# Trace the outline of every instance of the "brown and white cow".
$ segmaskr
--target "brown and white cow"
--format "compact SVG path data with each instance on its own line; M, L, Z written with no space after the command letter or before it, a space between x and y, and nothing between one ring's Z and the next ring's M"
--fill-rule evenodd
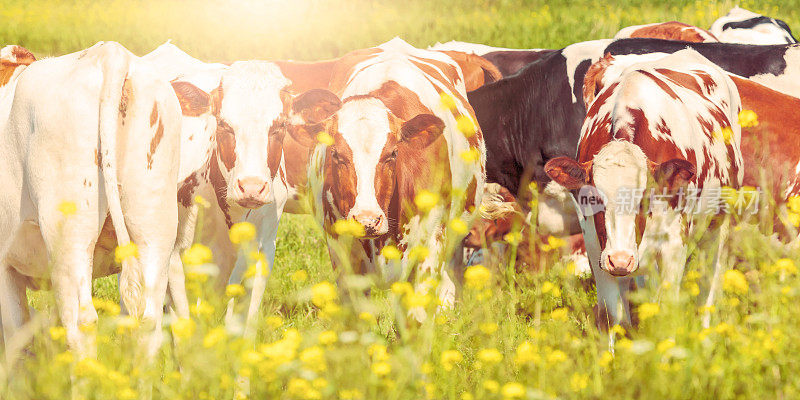
M740 146L740 128L736 119L741 107L735 84L723 71L692 50L683 50L659 59L629 64L613 79L607 73L614 60L605 59L606 64L600 66L606 73L587 72L587 82L602 75L610 83L597 93L590 91L586 99L589 106L579 142L577 159L562 157L549 161L544 168L551 178L568 188L587 194L586 185L594 186L601 194L603 207L584 207L579 214L598 292L598 304L608 319L597 323L629 323L629 306L625 296L631 280L645 261L652 257L658 266L660 282L667 282L672 291L678 289L687 257L686 234L695 212L714 213L713 207L701 194L722 186L738 187L742 182L744 171ZM715 265L715 279L720 275L719 248ZM726 231L724 222L720 231L720 247ZM728 140L718 133L730 129ZM650 196L649 189L654 189L655 197ZM695 201L695 208L686 208Z
M250 260L237 256L236 248L229 240L228 231L232 224L246 220L258 227L257 248L265 254L268 265L258 266L267 271L273 267L277 229L288 196L287 179L282 146L289 124L292 98L288 89L291 83L274 63L263 61L239 61L229 65L204 63L191 57L171 43L166 43L142 58L155 66L163 76L170 81L182 107L181 154L181 167L178 196L179 210L179 235L177 249L186 249L195 237L195 229L201 229L200 241L211 246L220 272L216 283L221 291L227 283L240 283ZM255 274L245 326L246 335L254 334L252 322L260 306L266 285L266 274ZM181 298L182 270L180 260L176 254L171 271L170 284L174 284L173 297ZM199 206L194 200L197 195L203 196L212 206L204 212L204 226L196 227Z
M755 13L737 6L733 8L725 15L716 20L709 29L721 42L760 45L785 44L792 44L798 42L793 36L790 28L784 21Z
M676 21L631 26L621 29L614 37L614 39L633 38L652 38L679 41L692 42L719 42L719 40L712 34L704 29Z
M92 331L78 328L98 320L92 301L91 277L114 273L113 261L104 262L104 270L93 269L99 258L113 260L113 246L98 255L97 250L104 237L110 235L124 247L131 241L139 249L122 262L120 285L121 298L130 312L153 322L154 334L148 336L148 355L153 355L160 343L162 310L166 286L167 270L177 231L176 184L178 168L180 108L168 83L157 76L151 68L116 42L102 42L81 52L33 62L20 73L15 73L1 90L14 92L13 97L3 96L0 116L1 142L6 150L0 172L4 188L0 197L0 260L0 305L7 348L15 332L27 317L25 291L32 278L48 279L52 282L59 317L65 328L68 346L83 356L94 354ZM33 57L17 48L10 52L30 61ZM10 65L5 58L1 67L5 77ZM7 48L1 54L6 58Z
M474 112L467 102L464 76L458 63L443 52L416 49L400 39L394 39L377 47L353 52L338 60L331 78L330 92L319 90L299 98L305 105L296 111L312 123L333 111L331 116L313 129L289 131L308 142L321 130L331 138L330 145L317 145L309 166L309 185L315 214L326 231L334 265L341 266L350 263L356 271L383 273L392 278L397 278L389 263L379 253L385 245L396 244L403 252L402 265L409 268L414 262L410 254L413 247L423 244L430 253L419 262L417 277L421 280L432 274L442 278L437 292L445 305L452 305L455 288L444 265L460 241L459 234L445 234L447 222L460 217L470 224L473 212L468 211L468 205L479 204L484 180L484 145L480 129L475 125L465 133L459 132L458 122L474 121ZM364 236L343 253L336 250L340 240L334 226L341 220L357 221L364 229ZM442 198L426 213L417 211L413 201L424 189ZM452 99L452 109L442 108L442 97ZM476 154L472 161L462 160L462 154ZM298 133L312 134L304 139Z

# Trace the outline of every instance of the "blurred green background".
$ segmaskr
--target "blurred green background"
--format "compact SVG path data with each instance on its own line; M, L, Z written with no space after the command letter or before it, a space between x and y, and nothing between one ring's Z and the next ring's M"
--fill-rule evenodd
M791 26L798 26L799 0L728 1L564 0L300 0L276 1L222 0L1 0L0 5L0 43L24 45L39 56L58 55L83 49L101 40L116 40L138 54L145 54L168 39L195 57L211 61L226 61L244 59L283 59L314 60L339 56L353 49L369 47L398 36L417 46L424 47L439 41L459 40L506 47L529 48L559 48L575 42L610 37L622 27L636 24L677 20L705 28L736 4L753 11L784 19Z

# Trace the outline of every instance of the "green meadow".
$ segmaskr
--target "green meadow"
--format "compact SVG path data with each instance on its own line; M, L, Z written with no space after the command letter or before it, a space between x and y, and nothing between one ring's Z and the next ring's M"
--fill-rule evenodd
M709 284L710 244L701 239L693 249L677 303L655 303L655 287L645 287L632 296L639 322L637 328L612 327L617 347L609 352L608 334L595 328L593 284L590 277L575 276L574 266L562 258L568 251L558 238L534 242L535 270L517 270L504 258L494 259L460 277L456 307L437 311L436 299L405 284L380 284L370 277L340 277L332 270L322 233L308 215L283 215L275 263L271 273L255 342L242 337L238 330L225 327L223 316L228 298L241 298L240 288L230 286L224 295L212 291L213 276L196 272L187 275L192 319L166 318L164 347L152 365L142 364L135 345L139 322L119 314L115 277L96 280L94 296L100 319L96 327L98 358L80 360L65 347L63 329L47 317L54 314L52 295L46 291L28 292L32 304L40 311L32 344L14 367L0 366L0 398L7 399L160 399L521 399L666 398L685 399L800 398L800 331L798 251L775 240L763 226L734 221L722 293L714 309L700 308ZM398 36L419 47L454 40L517 48L558 48L580 41L612 37L619 28L635 24L676 20L706 28L735 4L731 1L547 0L415 0L393 1L341 0L252 1L248 0L133 0L129 1L53 0L0 0L0 45L20 44L41 57L76 52L102 40L115 40L141 56L168 40L200 60L281 59L316 60L340 56L351 50L376 45ZM740 1L739 6L782 19L800 31L800 0ZM366 290L347 295L334 288L340 278ZM408 319L408 308L423 307L431 317L420 323ZM711 313L711 328L701 327L701 315ZM786 206L769 205L772 212L787 213ZM249 381L249 393L241 388L244 380Z

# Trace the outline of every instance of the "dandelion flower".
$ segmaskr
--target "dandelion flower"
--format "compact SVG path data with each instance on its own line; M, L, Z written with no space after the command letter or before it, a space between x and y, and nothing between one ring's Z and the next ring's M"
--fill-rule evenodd
M401 296L414 291L412 285L408 282L396 282L392 283L391 287L391 291L397 295Z
M723 288L725 291L737 294L745 294L749 291L749 286L745 277L743 273L737 270L729 270L724 273L723 278Z
M240 284L231 284L226 286L225 293L226 297L232 298L239 297L243 296L246 292L244 287Z
M344 219L335 221L333 227L335 233L340 236L344 236L363 237L365 234L365 229L363 225L356 221L351 219Z
M229 233L230 241L234 244L238 245L247 242L251 241L255 238L256 232L256 228L252 223L244 221L233 224L230 229Z
M408 254L410 259L417 262L420 262L426 259L430 255L430 250L426 246L422 245L417 245L410 249Z
M496 393L499 389L500 387L498 382L494 380L489 379L484 381L483 384L484 389L492 393Z
M454 219L450 221L450 227L455 234L463 235L467 233L469 229L467 225L462 219L458 218L454 218Z
M441 353L440 362L445 370L448 371L453 370L454 364L459 363L463 360L463 355L457 350L447 350Z
M316 140L320 143L329 146L333 144L334 140L332 136L323 130L322 132L319 132L316 136Z
M66 334L66 330L64 327L58 326L54 326L49 329L49 333L52 340L57 341L61 341L65 338Z
M440 92L440 103L443 108L447 110L451 111L456 109L456 103L454 98L449 94L445 92Z
M473 163L477 162L480 158L481 153L477 148L471 147L470 148L459 153L459 157L466 163Z
M479 328L483 333L487 335L491 335L495 333L498 329L498 325L496 323L492 322L490 322L480 323Z
M414 197L414 202L419 211L423 212L427 212L431 210L440 201L440 196L436 193L426 190L422 190Z
M194 202L197 204L203 207L203 208L207 208L211 206L211 204L203 197L199 195L197 195L196 197L195 195Z
M757 115L754 111L750 110L741 110L738 115L738 119L740 126L745 128L758 126L759 122L757 116Z
M62 201L58 206L58 211L65 216L69 216L73 215L77 212L77 208L76 203L75 203L71 201Z
M338 338L337 333L333 331L329 330L320 333L318 337L318 340L321 345L330 345L337 342Z
M337 300L338 296L336 288L331 282L324 281L317 284L312 287L312 303L319 307L323 307Z
M290 279L295 283L301 283L305 282L308 278L308 274L304 269L300 269L291 274Z
M185 339L190 337L194 334L195 326L194 321L188 318L178 318L171 323L170 327L172 332L175 337L181 339Z
M204 348L210 348L215 346L226 338L227 334L223 327L216 327L209 331L205 336L202 343Z
M575 372L570 379L570 388L574 391L579 392L583 390L588 386L589 380L588 375L579 372Z
M477 357L480 361L484 363L489 365L498 363L502 361L503 357L502 353L500 353L497 349L493 348L486 349L482 349L478 352Z
M463 114L456 117L457 128L464 136L468 138L474 136L477 130L477 126L473 119L469 116Z
M374 374L380 377L382 377L388 375L391 371L391 366L389 363L385 362L377 362L372 365L371 369Z
M390 260L397 260L401 258L402 254L396 246L392 245L387 245L382 248L380 253L385 259Z
M562 307L563 308L557 308L550 312L550 318L555 321L567 321L568 319L568 311L567 309Z
M513 398L521 398L526 394L525 386L519 383L515 382L510 382L503 385L501 392L504 398L510 399Z
M469 288L478 290L484 288L489 282L491 278L491 273L485 266L479 264L468 267L464 273L465 285Z
M187 265L201 265L213 262L213 257L211 249L204 245L199 243L194 243L189 249L185 250L182 256L182 261Z
M660 305L653 303L642 303L638 308L638 314L640 321L644 321L652 317L657 315L660 311Z
M121 263L125 261L130 258L138 256L138 249L135 243L130 242L125 245L119 246L115 249L115 260L117 263Z

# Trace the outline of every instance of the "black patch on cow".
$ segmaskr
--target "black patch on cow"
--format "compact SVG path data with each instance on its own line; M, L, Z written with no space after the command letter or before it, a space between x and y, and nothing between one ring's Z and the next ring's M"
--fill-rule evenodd
M635 39L623 39L613 42L606 48L605 52L615 55L638 54L644 54L656 52L671 53L690 48L696 51L724 70L747 78L762 74L771 74L777 76L783 74L787 66L785 58L786 51L793 45L754 45L723 43L694 43L654 39Z
M798 42L794 37L790 28L784 21L764 16L758 16L760 17L751 18L746 20L729 22L724 24L722 28L723 31L729 29L752 29L761 24L775 24L786 32L792 40L792 44Z
M589 68L593 64L591 60L586 59L580 62L576 68L575 73L575 77L580 76L582 80L578 81L576 79L573 89L573 94L579 102L583 102L583 83L585 75Z
M512 193L519 194L522 181L534 180L543 188L550 180L544 171L544 164L552 158L560 156L575 157L583 119L586 111L581 98L582 82L590 61L581 62L575 75L577 101L572 101L573 90L570 86L567 74L566 59L560 50L550 50L516 74L468 93L468 100L474 109L485 140L487 152L487 180L502 185Z
M482 56L490 62L495 65L504 77L510 76L518 72L527 65L544 57L544 56L560 51L546 49L544 50L514 51L496 51L487 53Z

